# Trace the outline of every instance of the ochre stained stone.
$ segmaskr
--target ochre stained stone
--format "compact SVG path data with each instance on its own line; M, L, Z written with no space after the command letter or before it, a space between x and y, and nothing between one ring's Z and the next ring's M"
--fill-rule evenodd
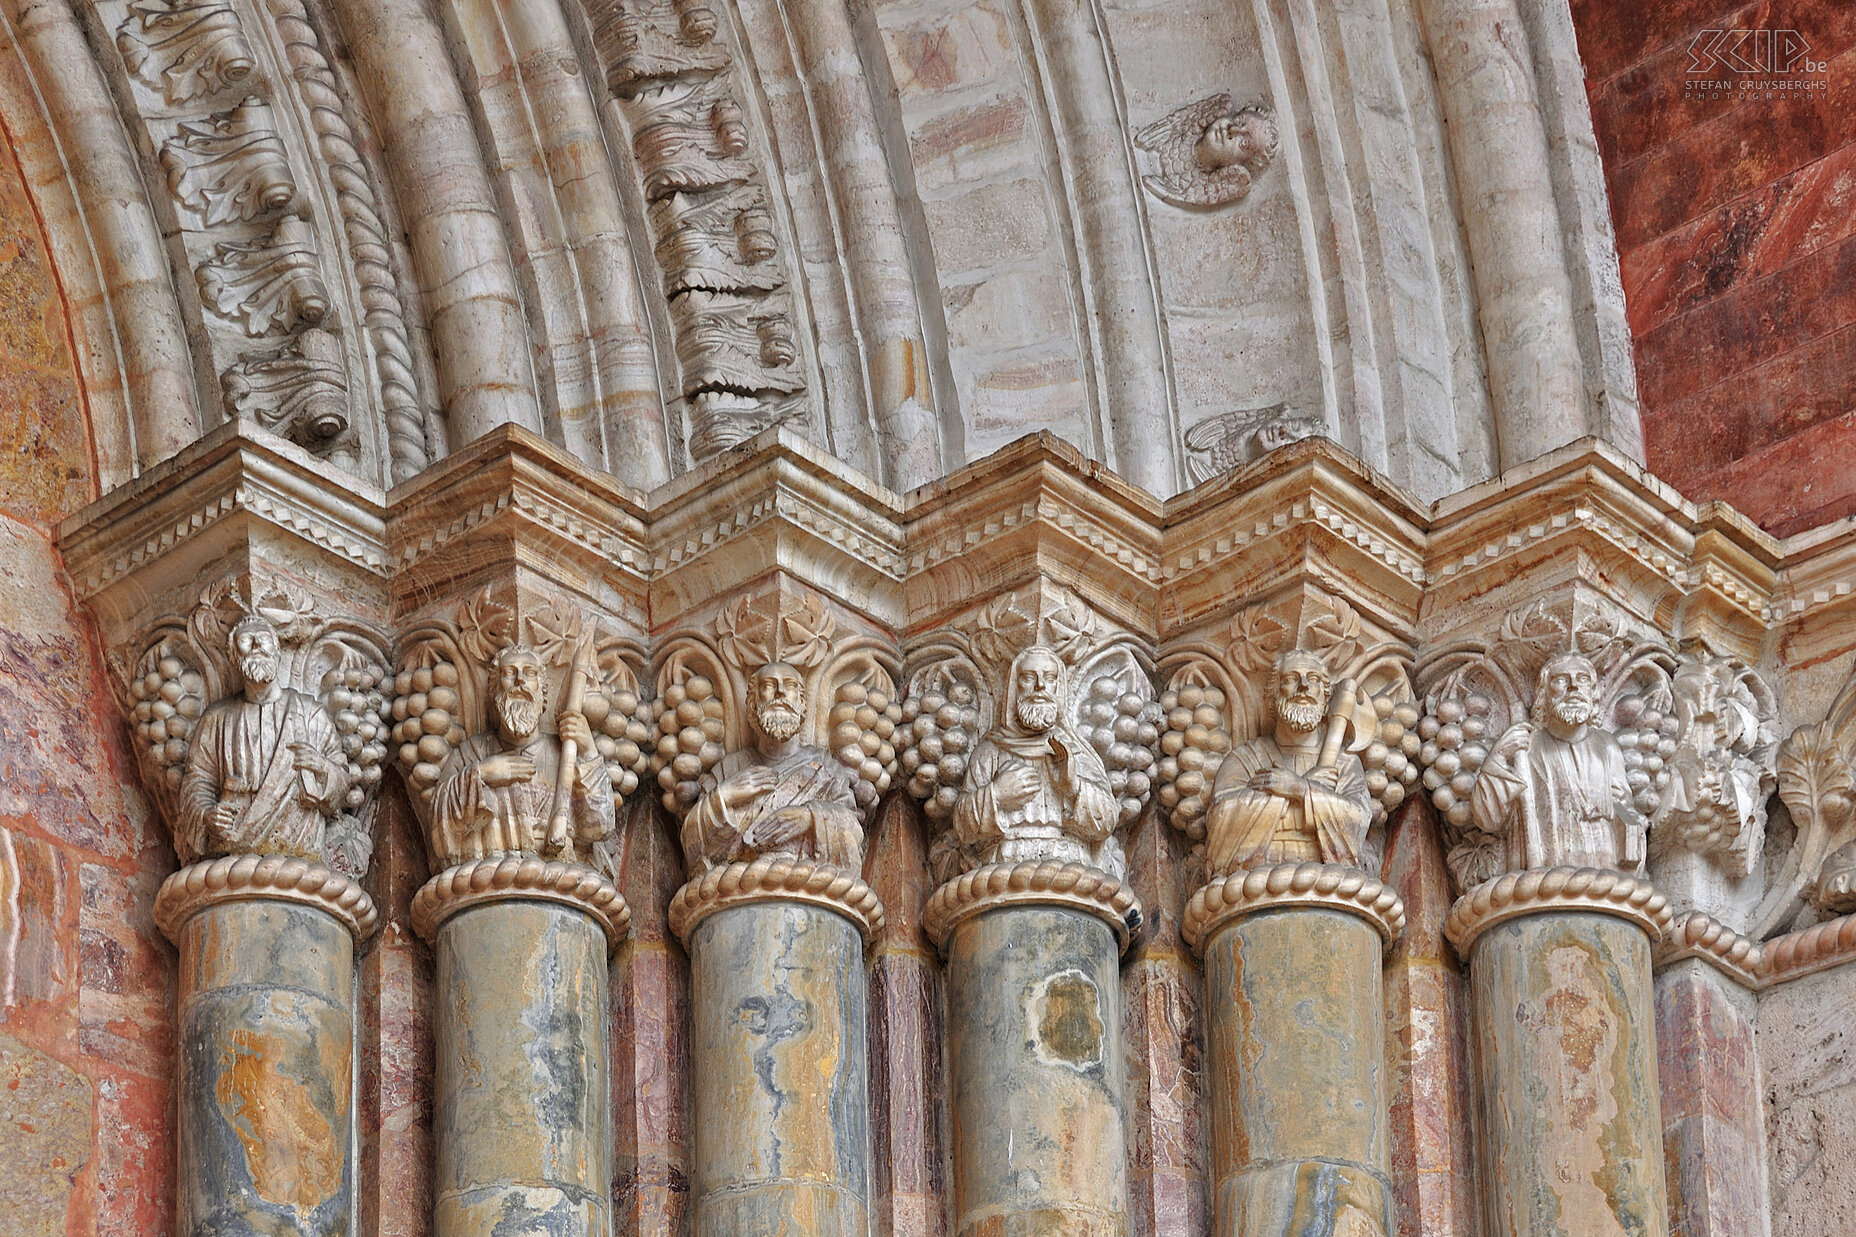
M1384 938L1370 922L1348 912L1318 908L1288 908L1249 915L1219 928L1205 946L1210 1060L1215 1232L1222 1237L1374 1237L1390 1231L1381 952Z
M436 933L437 989L435 1084L437 1103L433 1233L438 1237L544 1233L552 1237L605 1237L610 1225L607 1048L607 936L590 915L563 905L510 900L467 908L446 919Z
M11 1037L0 1035L0 1132L0 1208L6 1232L13 1237L64 1237L73 1181L90 1156L92 1088L88 1080L52 1058Z
M349 1114L353 1054L353 940L347 927L324 911L270 899L217 903L189 917L180 931L179 1070L179 1202L177 1232L184 1237L214 1237L222 1233L286 1233L308 1237L345 1237L349 1232L353 1173Z
M1593 912L1543 911L1500 923L1477 938L1472 947L1472 1036L1481 1070L1480 1123L1488 1220L1493 1231L1508 1237L1662 1237L1669 1234L1652 1004L1650 945L1644 929L1620 918Z
M701 920L691 935L691 1011L695 1146L692 1180L695 1237L790 1233L818 1237L862 1237L866 1232L870 1182L866 988L860 928L835 911L796 902L768 900L722 909Z
M949 1082L952 1107L956 1232L959 1237L1029 1237L1043 1233L1071 1237L1119 1237L1128 1231L1128 1192L1122 1104L1123 1080L1118 939L1106 921L1088 913L1030 904L992 909L958 922L948 943L947 991Z

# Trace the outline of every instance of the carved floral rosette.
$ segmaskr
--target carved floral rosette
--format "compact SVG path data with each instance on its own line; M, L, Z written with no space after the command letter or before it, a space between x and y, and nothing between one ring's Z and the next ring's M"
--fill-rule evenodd
M609 948L616 949L629 930L632 915L628 904L610 880L587 866L520 855L508 855L458 864L430 879L414 896L410 916L415 931L430 943L444 922L455 914L478 906L507 901L548 902L579 910L594 920L606 935Z
M275 856L231 855L187 866L166 877L154 901L154 920L171 941L178 943L187 919L209 907L235 901L273 900L319 909L340 921L359 942L369 938L379 923L375 903L354 879L306 859Z
M1087 741L1101 759L1117 809L1116 833L1103 848L1103 871L1117 880L1126 875L1119 836L1138 819L1153 796L1157 745L1162 733L1162 712L1154 697L1152 653L1132 636L1109 627L1079 597L1065 589L1040 584L1020 593L1007 593L916 642L908 653L909 675L895 740L902 784L921 803L935 833L929 860L935 879L944 882L982 865L973 855L964 855L950 826L965 783L968 762L981 740L1002 721L1013 659L1036 644L1048 649L1063 662L1069 674L1069 698L1062 704L1061 721Z
M1277 864L1216 877L1191 897L1182 916L1182 937L1196 951L1224 925L1257 912L1297 908L1316 908L1341 911L1364 919L1380 933L1389 948L1405 927L1405 908L1396 891L1358 870L1338 865L1308 862Z
M1133 890L1100 870L1080 864L1029 863L991 864L963 874L937 888L927 903L922 921L925 934L944 950L958 925L969 918L997 909L1018 906L1051 906L1075 910L1102 919L1114 930L1119 946L1124 952L1142 921L1141 905Z
M278 635L278 686L315 699L334 727L346 767L347 790L324 830L320 858L329 868L353 877L365 876L373 850L372 825L387 756L389 638L370 624L329 611L329 606L290 581L242 575L208 587L190 612L160 617L109 658L113 681L132 731L150 794L170 828L182 863L214 856L196 852L182 827L181 791L198 726L212 706L240 695L244 683L227 641L234 627L249 616L265 619Z
M752 861L716 866L679 888L670 905L667 919L672 932L687 946L696 927L712 914L735 907L770 902L800 903L836 912L855 924L867 943L873 941L884 927L886 912L875 892L860 878L833 865L768 854Z
M1641 926L1653 942L1660 940L1674 919L1666 899L1647 881L1613 870L1579 867L1553 867L1506 874L1473 888L1454 903L1445 923L1445 935L1465 958L1478 937L1489 929L1510 920L1537 913L1563 912L1608 914Z
M1205 839L1205 816L1220 763L1233 746L1271 731L1272 673L1276 656L1294 649L1319 654L1335 684L1350 678L1373 707L1373 733L1354 738L1374 804L1367 849L1376 856L1385 819L1402 805L1421 773L1412 758L1418 747L1412 732L1420 721L1410 676L1412 650L1406 642L1366 622L1346 600L1311 587L1288 599L1249 606L1234 615L1223 643L1202 639L1172 642L1159 661L1158 674L1163 689L1158 699L1163 728L1158 741L1155 798L1171 823L1197 845Z

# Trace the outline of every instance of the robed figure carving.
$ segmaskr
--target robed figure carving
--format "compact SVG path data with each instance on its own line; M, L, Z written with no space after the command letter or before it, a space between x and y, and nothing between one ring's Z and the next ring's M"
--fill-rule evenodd
M1472 827L1500 841L1506 871L1565 865L1637 871L1644 862L1646 821L1634 803L1623 752L1614 737L1593 724L1597 711L1597 673L1592 663L1580 654L1564 654L1551 658L1541 670L1530 718L1515 724L1503 734L1480 769L1471 798Z
M1274 729L1234 748L1219 765L1206 818L1207 860L1214 875L1278 863L1321 862L1360 868L1374 805L1360 759L1341 744L1351 727L1357 742L1367 723L1359 713L1371 714L1350 681L1334 692L1326 663L1317 653L1290 650L1275 658L1270 698Z
M778 662L759 667L749 683L750 716L758 736L756 746L725 755L716 769L717 785L699 799L683 821L682 840L692 877L715 866L776 854L831 864L856 876L863 866L863 822L851 784L852 771L823 749L798 742L805 711L805 687L796 667Z
M276 628L262 615L249 614L229 632L229 650L243 677L243 693L209 707L192 737L180 793L181 830L176 845L184 860L236 853L274 854L322 859L326 824L339 814L348 786L348 767L334 723L318 699L279 684L279 640Z
M1035 644L1011 662L1001 723L980 740L966 769L964 791L954 812L954 829L969 865L1051 861L1095 866L1119 878L1126 866L1113 836L1120 808L1102 760L1085 737L1061 720L1068 695L1068 670L1056 652Z
M584 863L590 858L593 844L611 836L615 826L615 804L609 775L584 715L564 708L557 720L557 735L548 735L540 729L548 698L542 657L532 648L515 644L499 653L491 669L494 731L472 735L447 758L433 792L430 811L431 847L439 861L453 865L502 854L548 855ZM550 835L562 784L563 746L575 745L575 767L564 788L570 803L566 836Z

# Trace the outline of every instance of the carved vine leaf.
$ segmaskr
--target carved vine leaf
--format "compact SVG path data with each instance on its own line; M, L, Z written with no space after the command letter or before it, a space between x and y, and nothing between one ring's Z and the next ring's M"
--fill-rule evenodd
M1803 882L1813 880L1824 858L1844 842L1856 820L1856 782L1847 756L1836 744L1833 726L1829 722L1797 729L1780 750L1777 766L1778 792L1799 830L1793 851Z
M1312 649L1321 653L1329 666L1337 672L1351 664L1361 652L1362 623L1356 610L1345 599L1330 597L1323 600L1328 612L1310 623L1307 628L1307 640Z
M1073 594L1066 592L1061 595L1057 606L1044 617L1045 642L1056 651L1065 662L1073 666L1079 664L1096 645L1096 622L1094 614Z
M1291 633L1288 626L1260 605L1241 610L1232 621L1230 650L1232 663L1244 677L1253 679L1272 665L1275 657L1284 647Z
M222 90L247 78L255 66L255 57L243 34L234 5L223 0L135 0L128 6L129 16L117 34L117 44L129 71L149 87L159 90L170 105Z
M1024 648L1036 641L1037 620L1034 614L1026 612L1015 595L1006 594L996 598L978 613L973 620L970 639L975 652L982 660L992 665L1002 667L1007 664Z
M559 594L550 594L537 611L527 618L530 642L546 663L557 668L569 665L573 660L581 640L583 623L579 609Z
M213 255L201 264L196 273L203 298L219 315L242 326L247 334L254 337L321 322L327 313L331 298L320 271L314 234L308 222L296 216L285 216L267 238L246 242L223 242L214 247Z
M458 642L462 651L480 664L488 664L505 648L515 642L515 616L510 606L492 600L487 587L467 598L460 608L458 624L459 632Z
M270 109L261 99L247 98L237 107L201 121L180 124L178 135L163 145L160 160L174 196L210 227L232 221L249 221L266 212L290 205L298 191Z

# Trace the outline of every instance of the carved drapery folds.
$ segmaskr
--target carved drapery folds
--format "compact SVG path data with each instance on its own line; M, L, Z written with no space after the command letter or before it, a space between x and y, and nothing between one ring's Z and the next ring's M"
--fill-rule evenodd
M629 130L670 317L687 409L689 455L698 463L776 424L811 425L789 279L739 92L742 87L712 9L693 0L603 0L592 5L597 49Z
M387 754L386 637L364 624L335 616L290 583L244 577L209 588L191 613L164 618L113 661L151 790L168 821L183 864L239 853L311 858L348 877L364 876L372 851L372 816Z
M935 877L944 883L987 864L1074 864L1100 870L1118 881L1127 874L1120 833L1138 817L1152 793L1154 754L1162 717L1154 696L1147 654L1125 633L1103 633L1101 620L1074 593L1042 586L1001 596L918 644L911 654L909 698L903 703L900 751L907 787L941 829L930 850Z
M1419 722L1408 673L1410 647L1368 627L1347 600L1311 588L1302 598L1247 607L1234 617L1223 649L1198 641L1170 648L1160 667L1166 689L1159 699L1166 732L1160 737L1157 796L1174 825L1189 836L1212 876L1280 863L1319 862L1377 871L1383 846L1383 823L1420 775L1407 750L1417 747L1408 730Z

